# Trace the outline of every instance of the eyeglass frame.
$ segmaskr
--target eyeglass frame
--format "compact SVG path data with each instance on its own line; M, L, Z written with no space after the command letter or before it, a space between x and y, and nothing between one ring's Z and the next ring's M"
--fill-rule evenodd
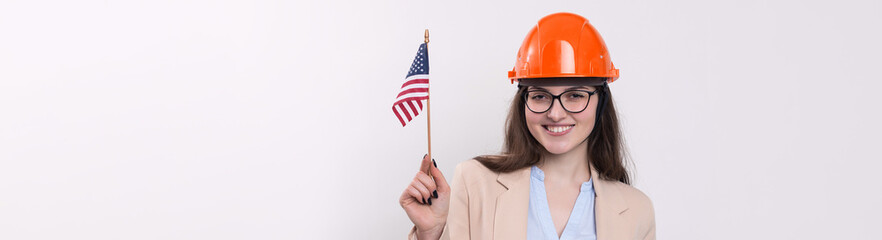
M534 113L546 113L552 108L554 104L554 100L557 100L562 108L566 111L570 113L580 113L586 110L590 102L592 96L602 89L598 89L594 91L583 90L577 89L570 89L572 90L567 90L561 93L562 94L555 95L550 92L546 90L528 90L524 91L523 96L524 104L527 109ZM582 110L576 111L571 111L565 107L560 97L569 92L583 92L589 95L588 99L585 105ZM552 96L551 103L547 109L543 111L539 112L535 111L529 107L528 100L529 102L528 96L530 92L543 92L547 93Z

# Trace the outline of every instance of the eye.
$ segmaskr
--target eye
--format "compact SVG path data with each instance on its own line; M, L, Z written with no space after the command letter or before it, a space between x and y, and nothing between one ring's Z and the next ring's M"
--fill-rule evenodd
M548 93L540 92L530 92L528 96L529 100L534 101L546 101L551 98L549 94Z
M585 93L579 92L571 92L566 95L566 96L571 99L579 99L587 97Z

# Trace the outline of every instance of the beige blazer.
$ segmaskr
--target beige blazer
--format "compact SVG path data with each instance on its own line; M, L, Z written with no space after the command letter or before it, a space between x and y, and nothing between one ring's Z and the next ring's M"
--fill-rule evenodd
M471 239L526 240L530 181L530 167L508 173L497 173L490 170L476 160L470 160L457 165L451 187L451 198L448 219L441 239L449 240ZM654 208L649 198L636 188L620 182L600 179L593 166L589 166L595 190L595 220L598 240L636 239L641 240L655 240L655 227ZM409 239L416 239L413 228L409 235Z

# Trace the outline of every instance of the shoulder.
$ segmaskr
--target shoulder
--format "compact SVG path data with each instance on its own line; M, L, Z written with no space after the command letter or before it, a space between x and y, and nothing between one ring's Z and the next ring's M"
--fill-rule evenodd
M511 188L523 187L524 186L529 187L529 172L530 168L523 168L510 172L497 172L490 169L476 159L472 159L458 164L456 171L454 188L461 187L472 193L489 194L497 194Z
M460 169L464 171L474 172L489 173L493 173L493 171L484 166L484 165L477 160L475 159L469 159L471 160L464 161L458 164L457 167L458 171Z
M617 189L628 206L628 211L636 215L641 219L649 221L654 221L654 207L652 201L645 193L633 186L617 181L609 181L609 186Z
M455 175L456 175L467 183L473 183L477 181L481 182L485 182L487 180L495 180L499 174L489 169L477 160L476 159L472 159L467 161L462 162L457 165Z
M649 197L645 193L633 186L619 182L615 182L614 184L619 190L623 196L630 206L637 207L644 209L652 209L652 203Z

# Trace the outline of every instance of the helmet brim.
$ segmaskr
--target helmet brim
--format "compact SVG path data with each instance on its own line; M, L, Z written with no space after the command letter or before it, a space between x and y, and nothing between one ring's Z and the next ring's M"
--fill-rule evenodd
M518 85L521 86L600 86L609 80L609 78L603 77L555 77L553 78L527 78L517 79Z

